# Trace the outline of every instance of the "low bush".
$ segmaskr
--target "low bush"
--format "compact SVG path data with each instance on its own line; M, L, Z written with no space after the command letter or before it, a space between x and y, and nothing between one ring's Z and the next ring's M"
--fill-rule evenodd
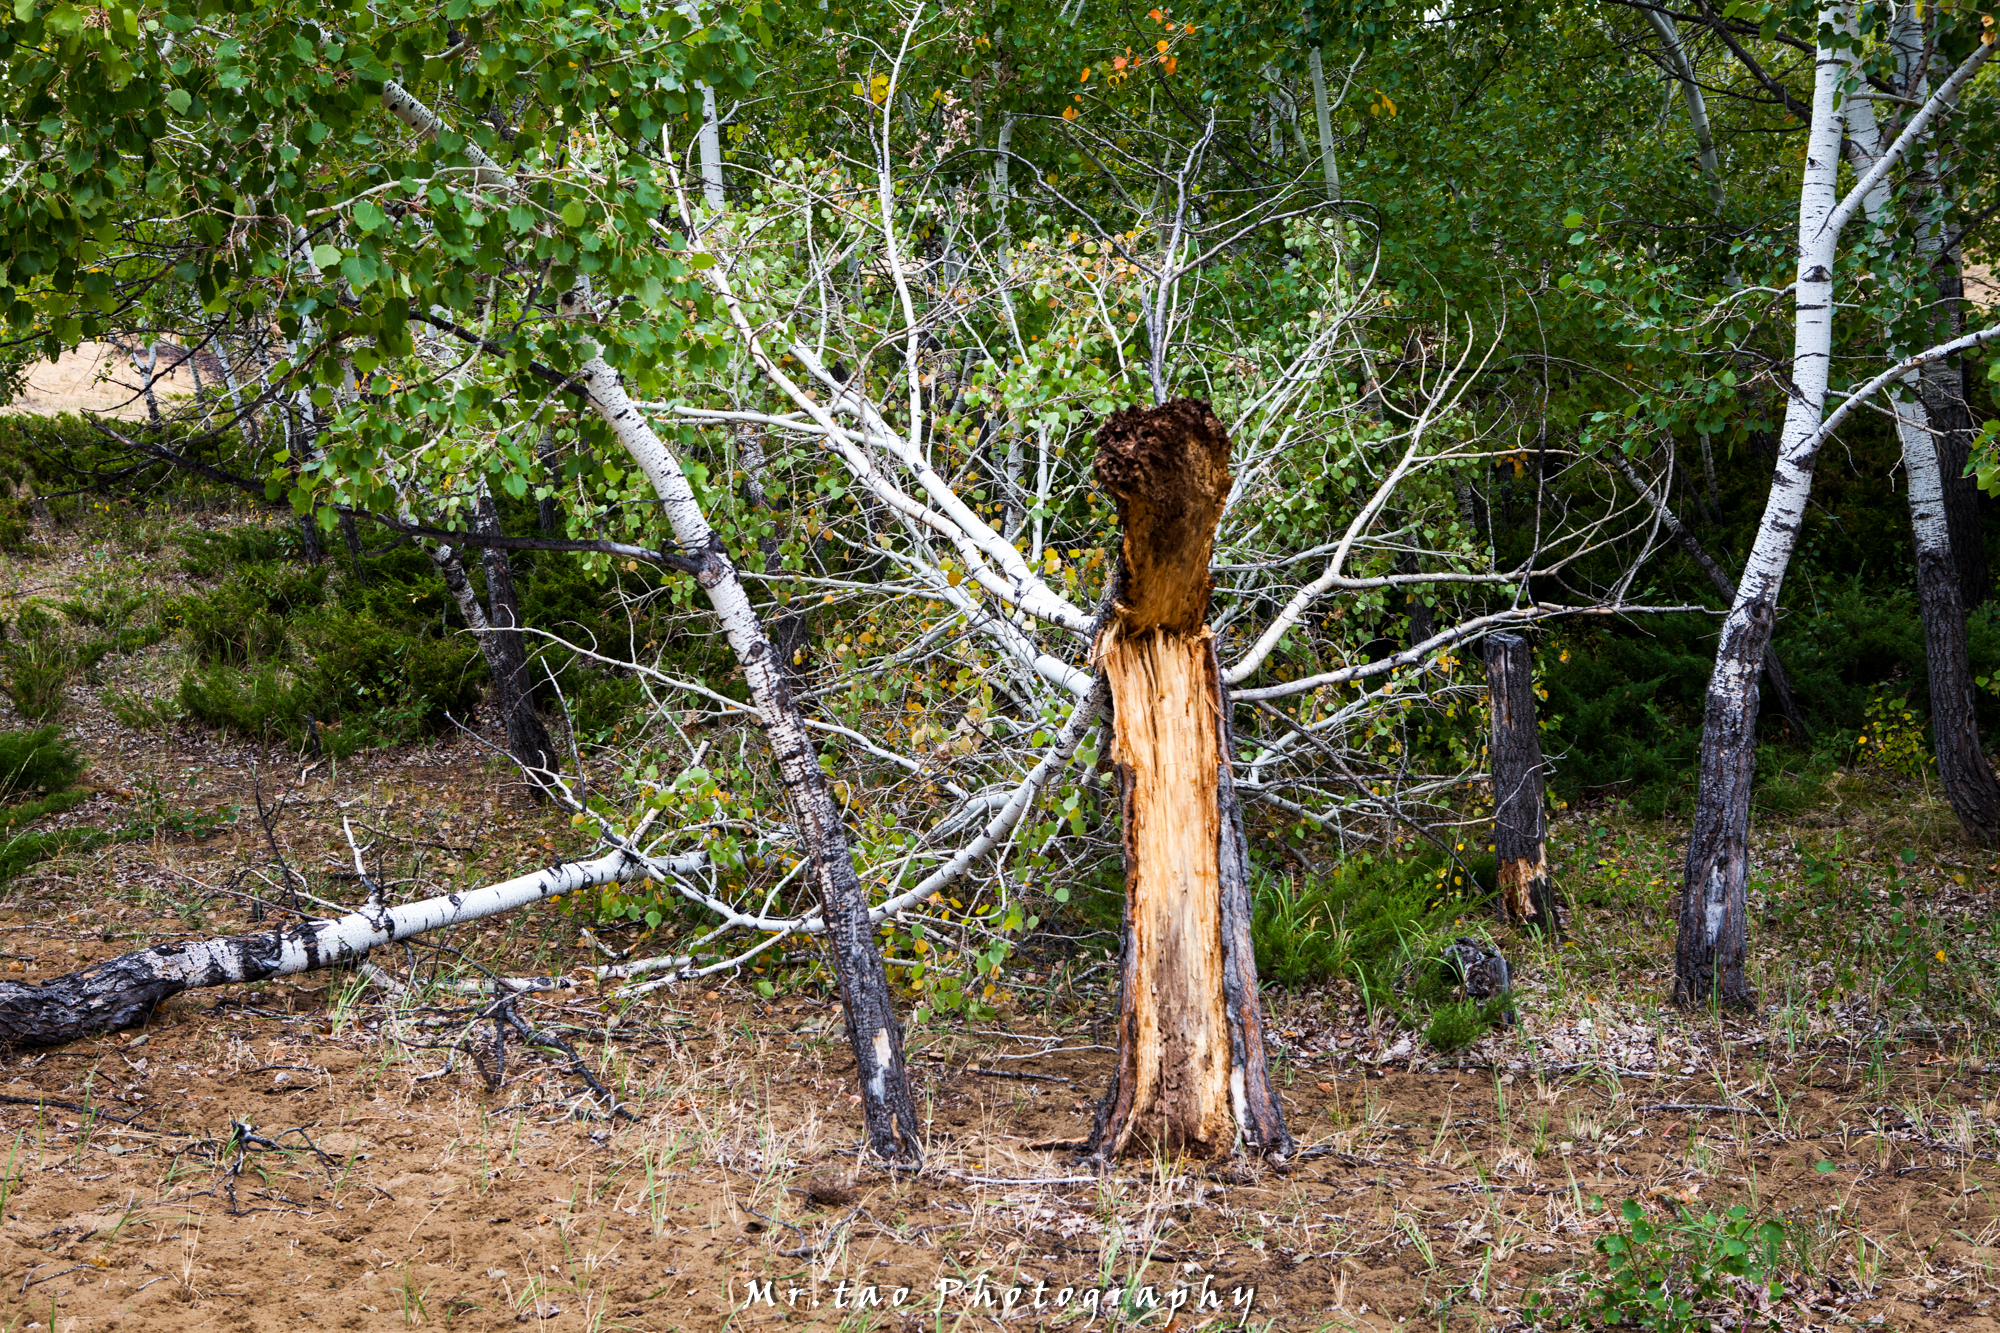
M1460 979L1440 952L1463 928L1464 917L1490 894L1473 863L1473 884L1463 884L1466 869L1432 855L1399 859L1362 853L1350 856L1329 873L1293 879L1267 874L1258 880L1252 927L1259 979L1262 983L1293 987L1343 980L1355 983L1369 1009L1394 1014L1404 1025L1423 1031L1431 1045L1442 1051L1458 1050L1504 1020L1509 1001L1503 996L1480 1002L1459 998Z
M1746 1331L1759 1324L1782 1329L1778 1303L1786 1293L1780 1270L1787 1233L1776 1220L1758 1220L1742 1205L1698 1216L1681 1207L1666 1221L1654 1221L1640 1202L1628 1199L1619 1209L1624 1226L1600 1238L1595 1245L1606 1264L1603 1272L1573 1276L1565 1289L1532 1294L1523 1312L1524 1322L1539 1327L1636 1328L1652 1333L1706 1333L1715 1327Z

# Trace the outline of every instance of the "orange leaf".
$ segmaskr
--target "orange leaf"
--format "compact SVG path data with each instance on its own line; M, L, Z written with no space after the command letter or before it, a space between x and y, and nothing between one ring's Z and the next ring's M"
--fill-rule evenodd
M1084 67L1081 73L1080 82L1087 82L1090 77L1091 71L1089 67Z
M1077 112L1074 106L1065 108L1063 115L1064 119L1074 121L1077 117Z
M1162 39L1156 42L1156 50L1163 54L1167 52L1169 48L1169 41Z
M1163 62L1164 69L1167 75L1172 75L1175 73L1177 66L1177 58L1172 56L1167 56Z
M1113 66L1115 71L1122 71L1126 68L1127 61L1125 57L1118 57L1114 59Z
M1149 17L1156 22L1164 23L1166 18L1160 9L1156 8L1149 12Z

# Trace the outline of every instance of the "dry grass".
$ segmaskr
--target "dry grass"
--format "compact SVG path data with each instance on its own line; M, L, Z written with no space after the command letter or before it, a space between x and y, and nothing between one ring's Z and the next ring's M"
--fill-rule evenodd
M715 1330L776 1324L843 1329L1108 1326L1107 1291L1141 1328L1239 1326L1277 1329L1511 1326L1526 1294L1591 1268L1617 1202L1703 1210L1740 1202L1785 1224L1788 1297L1765 1316L1782 1324L1980 1330L2000 1289L1991 894L2000 872L1957 846L1942 807L1869 774L1844 778L1830 806L1759 834L1757 970L1768 1004L1754 1021L1664 1010L1678 831L1599 811L1574 814L1553 832L1557 880L1572 899L1573 948L1509 942L1524 987L1522 1027L1445 1061L1363 1011L1348 991L1270 996L1278 1085L1304 1153L1291 1165L1140 1160L1100 1178L1048 1143L1082 1136L1111 1065L1104 1043L1116 998L1100 989L1021 986L1018 1016L997 1026L934 1022L910 1034L928 1160L920 1173L893 1174L856 1158L860 1130L837 1005L806 982L767 1000L736 984L663 990L629 1004L588 985L520 1000L527 1025L562 1036L634 1118L607 1119L565 1053L510 1040L500 1069L482 997L459 988L482 973L572 973L596 957L559 905L459 929L377 962L409 988L393 994L351 972L180 998L144 1029L6 1061L0 1113L0 1329L384 1327ZM92 754L100 794L71 817L115 821L144 800L248 808L252 759L267 795L289 792L279 846L327 895L341 895L342 815L370 826L398 894L429 893L584 849L563 818L528 805L469 741L309 766L191 732L133 733L110 719L86 682L66 723ZM245 869L269 858L253 820L207 838L124 844L41 868L7 890L0 964L40 978L162 938L248 928ZM80 553L15 572L23 585L69 581L93 567ZM132 680L171 674L165 646L114 669Z

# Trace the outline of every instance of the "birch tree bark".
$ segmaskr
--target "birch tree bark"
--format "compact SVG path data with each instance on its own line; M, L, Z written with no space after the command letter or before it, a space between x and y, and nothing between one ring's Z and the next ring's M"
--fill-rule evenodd
M1123 536L1119 592L1094 652L1113 699L1116 764L1121 784L1127 888L1116 1072L1098 1112L1091 1145L1104 1158L1162 1151L1204 1157L1227 1155L1241 1141L1263 1154L1286 1155L1291 1145L1265 1065L1260 1007L1249 925L1248 863L1230 769L1227 705L1206 617L1212 585L1208 569L1214 534L1230 484L1228 437L1207 403L1180 398L1153 409L1133 408L1114 414L1098 433L1097 479L1116 498Z
M1657 9L1646 8L1643 12L1661 38L1665 48L1667 60L1678 83L1697 143L1698 158L1711 203L1717 214L1722 214L1726 205L1726 191L1722 180L1703 92L1677 26L1671 17Z
M592 355L576 372L595 411L648 478L682 548L698 564L695 575L743 669L807 855L832 948L850 1046L854 1053L871 1149L888 1160L917 1161L921 1156L920 1130L907 1082L900 1024L895 1013L865 889L855 871L847 833L780 660L721 541L710 526L679 463L627 395L617 374L600 355ZM581 303L581 293L569 293L563 302L574 311Z
M1322 48L1315 46L1309 50L1309 66L1314 99L1316 126L1326 193L1329 199L1337 199L1341 193L1332 135L1331 107L1327 91Z
M1815 83L1800 195L1794 341L1787 408L1772 485L1735 601L1725 619L1707 697L1696 813L1685 864L1676 953L1675 1000L1682 1005L1753 1008L1757 999L1745 976L1747 852L1758 704L1757 677L1773 628L1783 578L1802 527L1816 459L1823 440L1833 332L1834 268L1841 232L1866 197L1926 132L1931 121L1994 51L1981 45L1922 107L1844 198L1837 190L1840 148L1847 115L1841 88L1849 73L1849 58L1823 41L1815 53ZM1821 32L1837 31L1840 12L1824 10Z
M363 958L370 950L432 930L473 921L581 889L693 871L701 866L700 856L658 860L620 849L592 860L555 866L480 889L393 906L369 905L340 918L317 920L259 934L162 945L129 953L40 984L0 982L0 1047L15 1048L54 1045L142 1023L162 1002L185 991L226 984L252 982L323 969Z
M1734 601L1726 617L1706 699L1696 812L1685 863L1676 952L1675 1001L1686 1006L1755 1007L1756 997L1743 972L1747 947L1746 896L1748 825L1756 752L1757 678L1773 627L1783 577L1802 525L1816 458L1830 363L1833 325L1833 271L1840 229L1831 225L1839 204L1837 184L1844 111L1841 87L1848 65L1839 52L1823 45L1817 50L1812 115L1800 194L1792 383L1770 495Z
M1905 491L1911 519L1919 603L1924 630L1931 730L1940 786L1967 836L1980 846L2000 846L2000 787L1980 743L1965 610L1960 597L1959 566L1953 554L1939 436L1931 421L1921 373L1914 371L1888 391L1907 479ZM1857 101L1849 116L1848 137L1863 170L1870 168L1882 154L1881 133L1871 103ZM1919 288L1936 267L1941 239L1938 216L1922 218L1913 257L1922 270L1914 276ZM1896 223L1894 203L1886 178L1863 196L1862 205L1874 227L1885 231ZM1935 216L1938 181L1927 165L1915 175L1904 195ZM1922 43L1897 42L1899 64L1914 78ZM1891 340L1891 354L1901 352Z

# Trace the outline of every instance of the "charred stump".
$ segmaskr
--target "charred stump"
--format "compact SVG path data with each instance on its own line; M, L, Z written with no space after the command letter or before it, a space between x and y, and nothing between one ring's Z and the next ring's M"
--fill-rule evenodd
M1553 891L1549 881L1546 855L1545 766L1538 740L1530 644L1523 637L1502 633L1487 638L1486 661L1491 697L1490 757L1494 797L1494 837L1502 912L1509 921L1530 926L1551 940L1560 937L1561 925Z
M1250 923L1251 907L1246 846L1229 766L1230 724L1217 661L1207 624L1212 540L1230 484L1228 438L1207 403L1185 399L1113 414L1097 435L1096 479L1116 499L1123 537L1119 592L1094 649L1113 701L1115 760L1121 788L1126 878L1125 937L1115 1071L1090 1141L1100 1158L1160 1151L1206 1157L1228 1155L1238 1144L1281 1157L1292 1147L1267 1070Z

